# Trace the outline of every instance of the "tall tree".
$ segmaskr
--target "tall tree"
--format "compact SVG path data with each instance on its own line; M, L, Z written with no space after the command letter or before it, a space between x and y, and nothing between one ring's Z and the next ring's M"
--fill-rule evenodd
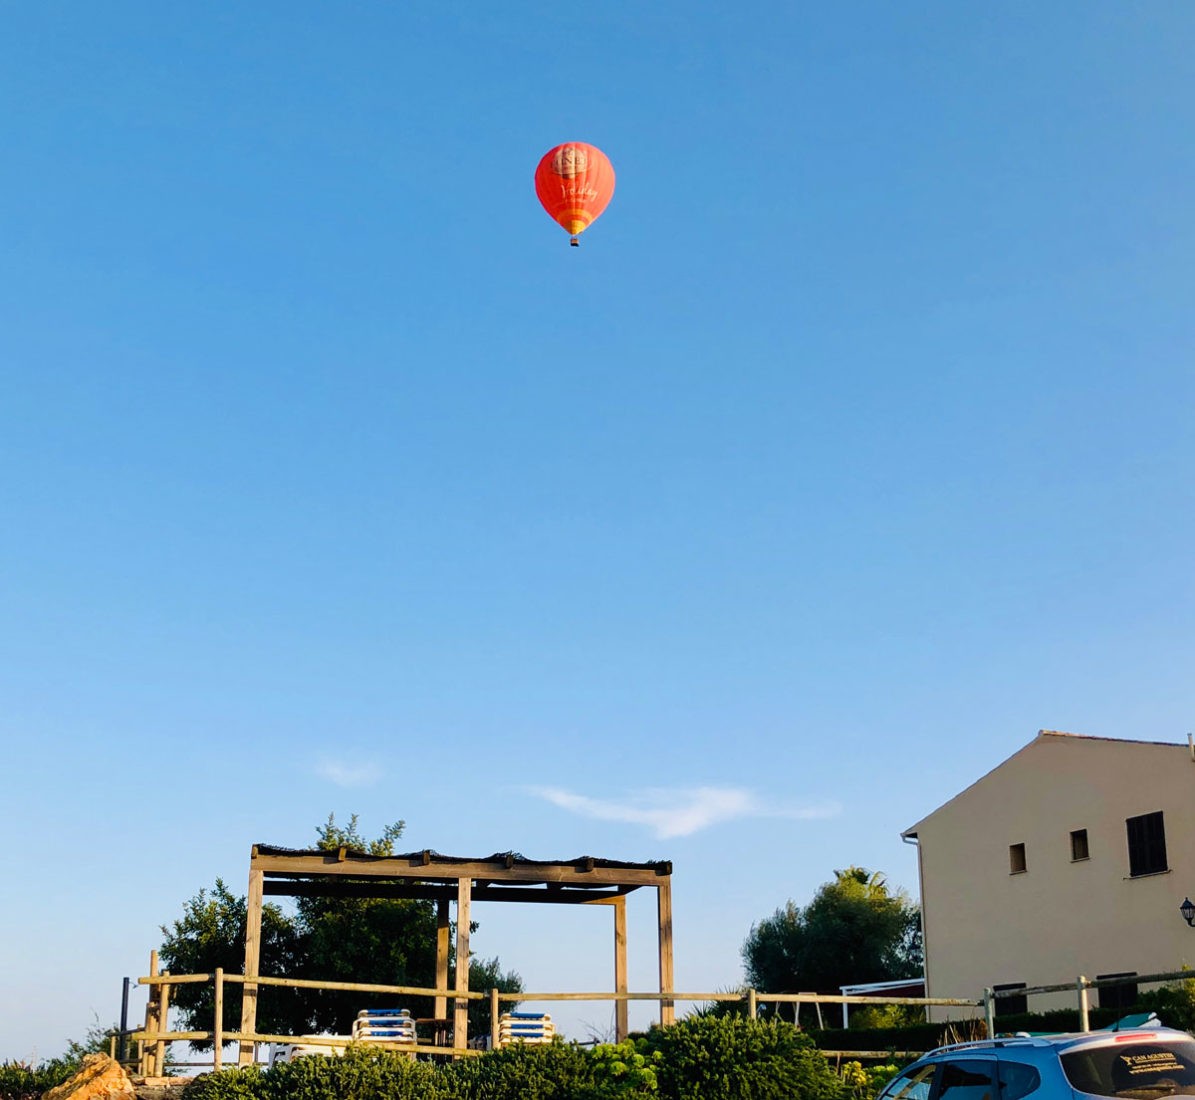
M433 903L421 900L301 898L290 912L271 902L262 907L261 972L270 976L424 987L435 986L436 913ZM158 953L163 968L175 973L209 973L219 966L234 975L243 971L247 903L218 880L212 891L202 890L185 904L182 917L161 929L164 939ZM265 986L259 988L258 1028L261 1032L293 1035L324 1031L347 1035L358 1009L370 1006L368 995L331 991ZM317 828L317 847L324 850L347 848L381 856L392 855L405 826L401 820L387 827L379 838L370 841L359 834L356 814L342 827L331 814L326 824ZM172 993L185 1030L210 1030L214 1011L213 989L207 982L176 985ZM496 958L484 964L471 959L471 988L478 988L473 979L491 981L505 991L519 991L522 982L514 972L503 974ZM240 985L225 986L224 1028L238 1030L241 1008ZM406 997L404 1004L416 1015L431 1016L431 1001ZM471 1030L476 1031L487 1008L471 1011ZM210 1042L193 1044L200 1049L210 1048Z
M792 900L752 927L741 949L749 986L764 992L810 992L837 993L842 985L920 976L922 966L919 910L904 890L890 891L883 875L853 866L835 873L835 879L822 885L808 905L801 909Z
M430 987L435 985L436 913L431 901L358 898L309 897L297 899L295 921L302 934L302 952L296 960L296 976L314 980L333 980ZM387 827L375 841L359 835L357 815L351 817L347 827L339 827L331 814L326 824L318 828L317 849L335 851L342 847L379 856L390 856L406 825L401 820ZM321 1030L345 1033L358 1010L364 1007L361 994L339 991L305 990L302 999L308 1016ZM415 1015L431 1016L431 1004L419 999L408 1005Z

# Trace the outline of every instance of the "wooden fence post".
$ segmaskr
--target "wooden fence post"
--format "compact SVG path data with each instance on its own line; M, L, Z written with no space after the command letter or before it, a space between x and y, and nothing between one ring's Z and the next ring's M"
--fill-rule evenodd
M169 983L163 982L158 985L158 1026L159 1032L168 1030L168 1017L170 988ZM154 1076L165 1076L166 1046L165 1040L160 1039L156 1042L153 1056L154 1066ZM162 976L168 975L169 971L163 971Z
M222 1067L222 1048L224 1043L223 1018L224 975L223 968L216 968L214 976L214 1015L213 1038L213 1070L219 1072Z
M157 1005L154 986L150 984L146 1005L144 1031L150 1033L157 1031L156 1018ZM142 1041L139 1046L138 1070L141 1076L151 1076L151 1070L152 1048L149 1043ZM158 974L158 954L155 950L150 952L149 976L155 978Z

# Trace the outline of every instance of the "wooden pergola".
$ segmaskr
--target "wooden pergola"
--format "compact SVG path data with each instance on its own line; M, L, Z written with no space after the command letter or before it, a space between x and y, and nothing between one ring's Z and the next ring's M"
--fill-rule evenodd
M262 909L264 896L415 899L436 901L436 989L448 990L450 903L456 904L456 953L453 991L469 993L469 937L471 904L481 901L562 904L607 905L614 914L614 992L627 993L627 941L626 894L647 886L657 890L660 1023L674 1023L671 879L671 861L635 863L587 857L562 862L533 860L508 851L479 859L445 856L430 850L381 857L346 848L335 850L298 850L254 844L250 864L241 1034L255 1033L260 954ZM462 1047L467 1030L467 999L454 999L454 1044ZM616 1000L616 1036L621 1041L629 1032L627 999ZM239 1061L244 1065L253 1058L253 1043L241 1042ZM446 995L435 998L435 1016L446 1017Z

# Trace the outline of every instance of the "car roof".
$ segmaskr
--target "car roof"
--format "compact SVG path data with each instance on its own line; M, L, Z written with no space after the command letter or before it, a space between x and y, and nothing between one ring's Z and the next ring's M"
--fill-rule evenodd
M1158 1025L1146 1028L1118 1029L1104 1029L1099 1031L1041 1034L1022 1033L943 1046L929 1052L925 1057L972 1052L988 1052L1004 1049L1051 1049L1059 1051L1084 1047L1136 1041L1160 1040L1165 1041L1190 1040L1191 1036L1186 1032Z

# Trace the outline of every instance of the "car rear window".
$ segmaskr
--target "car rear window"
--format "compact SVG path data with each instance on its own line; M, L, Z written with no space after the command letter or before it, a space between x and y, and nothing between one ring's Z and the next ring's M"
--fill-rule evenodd
M1160 1042L1151 1040L1134 1040L1064 1053L1061 1057L1062 1066L1073 1089L1094 1095L1132 1100L1150 1100L1173 1095L1195 1095L1195 1041Z
M999 1066L1000 1092L1001 1100L1019 1100L1037 1089L1041 1082L1040 1074L1036 1067L1018 1062L1002 1059Z
M996 1064L994 1060L967 1059L956 1061L952 1060L944 1063L938 1083L937 1100L994 1100L996 1095L995 1078Z

